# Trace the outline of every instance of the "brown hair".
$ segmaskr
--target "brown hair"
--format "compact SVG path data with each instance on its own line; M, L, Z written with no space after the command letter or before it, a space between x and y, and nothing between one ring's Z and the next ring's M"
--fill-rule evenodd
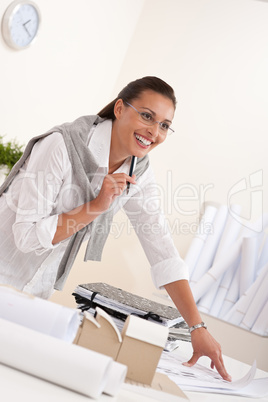
M142 93L147 90L151 90L160 94L170 99L173 103L175 110L177 101L175 95L173 88L164 81L157 77L151 76L147 76L131 82L121 90L116 99L115 99L103 108L98 114L99 116L103 118L115 120L114 109L115 104L118 99L123 99L124 103L128 102L129 103L133 100L139 98Z

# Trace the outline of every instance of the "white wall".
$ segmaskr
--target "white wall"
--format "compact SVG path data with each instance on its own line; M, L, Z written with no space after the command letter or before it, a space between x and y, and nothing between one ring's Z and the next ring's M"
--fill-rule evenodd
M0 86L1 90L0 103L1 116L0 133L8 138L17 138L20 142L25 143L33 136L43 132L56 124L73 120L81 115L97 113L111 98L112 92L136 25L144 0L137 0L129 2L122 0L80 0L76 1L56 0L51 1L41 0L34 0L41 10L41 29L35 45L22 51L15 51L8 48L0 35L0 57L1 63ZM2 17L5 10L12 0L0 0L0 16Z
M263 205L257 204L251 209L249 188L233 196L231 201L242 203L245 220L254 220L264 209L267 213L267 153L268 67L268 2L253 0L103 0L55 1L36 0L41 10L42 18L42 28L38 40L32 48L21 52L10 51L1 40L0 45L1 72L0 79L1 133L24 142L37 133L41 133L55 124L74 119L83 114L95 113L116 95L123 85L138 77L146 75L157 75L171 84L177 93L178 105L174 125L176 133L150 155L163 193L163 207L174 232L174 242L184 256L194 233L203 201L226 203L230 189L244 178L249 186L249 176L258 170L263 174L262 185L255 188L263 192ZM112 234L105 249L102 263L83 263L83 250L79 255L63 292L54 295L52 299L69 305L75 305L71 293L77 284L92 281L104 281L146 295L153 291L148 263L135 236L123 214L119 214ZM10 0L2 0L0 6L1 16Z
M178 105L174 125L176 131L173 137L168 138L163 148L159 148L150 156L160 182L170 196L178 194L185 197L185 201L175 202L166 199L163 205L170 220L192 223L196 221L202 202L210 200L226 204L231 187L245 178L248 186L249 175L261 169L263 176L263 185L254 190L263 190L263 208L267 211L268 200L267 151L268 117L268 49L267 45L268 29L268 2L253 0L146 0L142 15L137 26L116 87L120 87L135 74L139 76L153 74L164 78L174 87L178 98ZM261 205L250 205L250 189L233 195L229 201L241 203L243 207L242 216L253 221L261 214ZM184 234L176 234L175 240L178 247L184 254L192 235L184 230ZM197 199L187 200L187 195L192 196L198 195ZM172 178L168 175L166 171L172 171ZM202 198L202 187L205 194Z

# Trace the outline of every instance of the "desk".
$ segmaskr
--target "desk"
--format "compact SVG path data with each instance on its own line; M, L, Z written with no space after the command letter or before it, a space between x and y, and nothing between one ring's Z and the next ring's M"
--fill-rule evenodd
M2 401L15 402L25 402L23 401L32 402L88 402L92 399L34 377L0 364L0 395ZM201 401L204 402L219 402L223 401L228 402L245 402L246 397L229 396L227 395L202 393L190 392L184 392L191 402ZM143 396L121 389L119 395L113 398L103 394L98 400L101 402L152 402L153 399ZM225 364L228 371L234 379L242 377L248 370L249 366L234 359L228 357L224 357ZM191 343L180 341L180 349L187 357L191 355ZM257 374L258 378L268 376L268 373L258 369ZM205 366L209 367L209 359L203 356L200 360ZM257 400L261 402L265 401L268 402L268 398L261 398ZM249 402L254 399L247 399Z

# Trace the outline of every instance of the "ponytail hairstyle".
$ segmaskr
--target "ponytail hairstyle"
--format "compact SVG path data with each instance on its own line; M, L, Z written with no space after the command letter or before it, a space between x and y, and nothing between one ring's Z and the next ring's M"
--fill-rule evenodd
M102 118L115 120L114 109L115 104L118 99L122 99L124 103L131 103L134 99L138 99L144 91L149 90L153 91L166 97L170 99L176 109L176 103L177 103L175 95L173 88L164 81L159 78L152 76L147 76L131 82L121 90L116 99L115 99L103 108L98 114Z

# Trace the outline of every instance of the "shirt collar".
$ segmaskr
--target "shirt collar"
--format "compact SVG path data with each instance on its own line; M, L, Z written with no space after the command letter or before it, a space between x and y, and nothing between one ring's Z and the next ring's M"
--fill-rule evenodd
M91 152L92 152L99 167L106 167L108 170L109 157L111 138L112 124L112 120L105 120L100 123L91 131L89 140L89 147Z
M104 168L108 171L109 159L111 139L112 127L112 120L105 120L100 123L91 130L89 137L89 148L91 152L92 152L99 167ZM131 157L128 157L118 169L117 169L115 173L123 172L127 174L129 173L130 164L131 160Z

